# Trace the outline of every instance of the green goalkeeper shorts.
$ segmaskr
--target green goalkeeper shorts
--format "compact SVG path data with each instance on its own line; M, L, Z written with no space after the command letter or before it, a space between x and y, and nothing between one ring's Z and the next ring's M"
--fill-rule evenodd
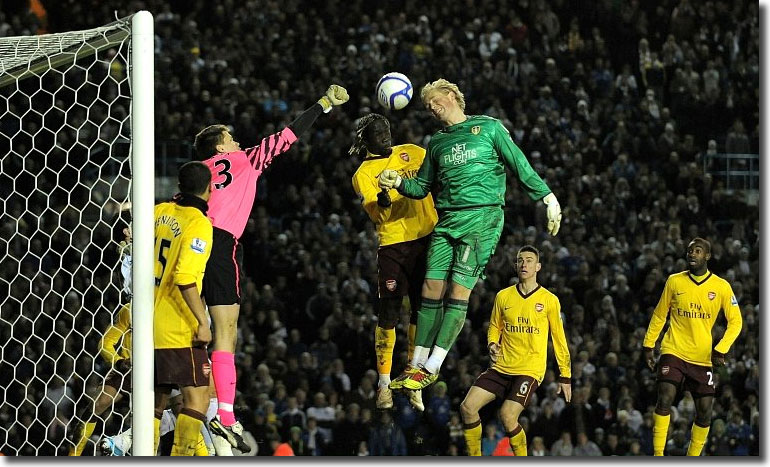
M482 207L443 212L433 232L427 258L427 269L425 278L446 281L451 278L451 281L470 289L474 287L478 279L483 277L484 268L496 248L502 232L504 221L502 206L486 206Z

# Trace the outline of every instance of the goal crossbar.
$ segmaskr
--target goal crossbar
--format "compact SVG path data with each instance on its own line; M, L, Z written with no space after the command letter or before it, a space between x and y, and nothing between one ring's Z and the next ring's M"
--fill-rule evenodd
M51 34L35 36L23 36L7 37L0 41L0 88L47 70L71 64L98 51L121 44L130 34L129 27L131 16L114 21L107 25L92 29L79 31L73 31L66 34ZM26 51L22 55L19 51Z

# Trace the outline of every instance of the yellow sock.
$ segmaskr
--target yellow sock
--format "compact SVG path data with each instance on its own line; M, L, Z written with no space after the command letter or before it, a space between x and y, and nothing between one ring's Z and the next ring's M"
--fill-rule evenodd
M177 422L174 437L174 442L170 456L191 456L195 455L201 430L203 423L199 418L189 415L183 411L187 409L183 409L177 418Z
M376 363L378 374L390 375L392 366L392 359L396 336L395 328L391 329L384 329L376 325L375 334L375 343Z
M525 432L520 424L519 426L511 432L512 436L509 436L509 442L513 451L516 456L527 456L527 440Z
M697 424L698 423L693 423L692 427L690 444L688 448L687 456L700 456L703 447L706 441L709 432L710 426L703 427Z
M160 425L161 419L160 419L156 417L154 419L154 445L153 456L157 456L158 450L160 439Z
M408 331L408 362L411 362L414 354L415 344L416 332L416 328L417 328L416 324L409 324Z
M69 448L68 456L81 456L86 444L94 430L96 426L96 422L79 422L76 428L76 433L77 433L75 441L77 446Z
M481 440L482 432L481 421L480 418L477 422L463 425L464 436L469 456L481 456Z
M657 413L653 413L654 426L653 427L653 444L654 456L663 456L670 420L670 414L664 416Z
M199 431L198 436L198 440L195 449L195 456L208 456L209 452L204 439L203 435L201 431Z

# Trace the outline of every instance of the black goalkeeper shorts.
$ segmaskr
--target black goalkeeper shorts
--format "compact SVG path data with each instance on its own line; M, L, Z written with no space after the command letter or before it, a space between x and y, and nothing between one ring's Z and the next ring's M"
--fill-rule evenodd
M241 285L243 281L243 248L241 243L230 233L214 226L213 231L213 241L212 250L206 266L203 282L203 294L207 306L232 305L241 303Z

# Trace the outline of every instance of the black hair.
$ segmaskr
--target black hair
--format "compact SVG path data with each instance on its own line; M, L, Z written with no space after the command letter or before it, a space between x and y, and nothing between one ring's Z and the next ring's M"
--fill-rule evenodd
M383 121L390 128L390 123L387 118L380 114L374 113L370 113L359 119L356 126L356 135L354 143L351 146L349 150L349 155L358 155L365 147L365 132L368 126L375 121Z
M197 161L190 161L181 166L178 173L178 183L180 192L195 195L202 195L210 184L212 177L210 169L204 163Z
M706 252L707 253L711 253L711 243L707 240L703 238L699 237L695 237L690 243L695 243L700 245Z

